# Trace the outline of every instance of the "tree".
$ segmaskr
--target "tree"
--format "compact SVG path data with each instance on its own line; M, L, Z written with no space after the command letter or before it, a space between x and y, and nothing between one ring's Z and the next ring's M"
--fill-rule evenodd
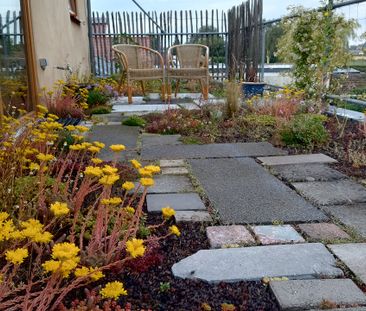
M278 62L277 51L277 47L279 39L282 37L284 32L281 24L272 24L266 28L266 38L265 43L266 55L267 63L274 63Z

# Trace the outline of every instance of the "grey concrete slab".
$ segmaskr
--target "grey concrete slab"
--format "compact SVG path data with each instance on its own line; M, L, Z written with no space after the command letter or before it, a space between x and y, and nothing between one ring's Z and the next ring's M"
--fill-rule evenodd
M298 226L302 233L303 233L311 239L316 240L324 241L339 240L346 240L351 238L348 234L336 225L332 223L314 223L310 224L299 224Z
M300 280L278 281L274 281L270 283L270 287L276 298L282 310L308 310L306 309L321 307L323 301L328 301L340 306L366 305L366 295L349 279L339 279L325 280Z
M327 245L330 249L356 276L366 285L366 243L349 243L347 244L341 244Z
M211 248L216 248L235 247L253 244L255 244L255 240L249 231L244 226L240 225L232 225L230 226L215 226L207 227L206 230L207 237L209 241Z
M248 158L238 158L236 159L214 159L188 160L192 167L193 174L197 177L213 205L219 212L221 219L224 223L241 224L251 223L254 224L268 224L274 221L297 222L317 221L327 219L324 213L313 206L280 181L252 159Z
M195 191L190 180L187 176L162 175L159 175L154 178L155 183L153 187L148 188L148 192L149 194L160 193L174 193L191 192Z
M167 159L184 159L207 158L224 158L247 157L253 156L276 155L282 155L287 153L280 149L273 147L270 143L264 142L259 143L244 143L222 144L191 145L167 145L163 148L159 146L142 147L141 158L146 160Z
M98 141L103 142L106 146L97 156L106 161L113 160L116 154L109 149L109 146L113 144L122 144L126 146L126 150L122 152L118 153L118 160L121 161L135 157L137 153L132 150L136 148L137 141L139 134L139 128L120 125L101 125L97 126L94 126L88 134L87 140L92 142L93 141Z
M174 276L186 279L198 279L213 283L224 281L227 282L233 282L255 280L260 280L264 277L285 277L299 279L319 278L320 276L335 277L343 276L342 270L336 267L335 259L322 243L312 243L310 244L276 245L221 249L201 250L173 265L172 270Z
M278 165L294 164L315 163L334 163L338 162L334 159L330 157L323 154L306 154L304 155L295 155L283 156L263 157L259 157L258 160L259 160L265 165L271 166Z
M252 229L256 237L262 245L278 244L299 243L305 242L302 236L290 225L280 225L276 226L272 225L265 226L253 226Z
M212 220L212 218L208 212L204 211L176 211L175 218L175 219L177 223L184 222L211 222Z
M277 165L272 167L271 170L277 175L286 180L290 182L295 182L318 181L326 181L344 179L348 177L338 171L333 169L326 165L322 164L295 164L293 165Z
M160 160L160 166L161 168L170 167L178 167L185 166L186 164L185 160L179 159L177 160Z
M206 209L203 203L197 193L181 193L177 194L148 194L146 198L147 202L147 206L148 212L160 212L163 207L169 206L177 211L190 211L194 210L199 211L199 210L203 211Z
M186 175L190 173L186 167L165 167L167 168L162 168L161 173L161 174L166 175Z
M149 134L143 134L142 137L142 146L145 147L157 146L174 145L178 145L183 143L180 141L181 135L169 135Z
M323 208L326 212L337 218L344 224L354 229L361 235L366 238L366 203L359 204L349 205L327 206Z
M366 188L360 184L356 182L349 180L336 180L338 181L318 182L311 182L293 183L293 185L300 194L314 203L320 205L338 205L360 203L366 202Z

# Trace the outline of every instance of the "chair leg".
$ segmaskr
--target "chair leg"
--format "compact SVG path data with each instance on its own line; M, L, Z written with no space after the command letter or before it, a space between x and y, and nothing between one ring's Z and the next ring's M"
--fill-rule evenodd
M145 90L144 81L140 81L142 92L144 97L145 96L146 96Z
M171 80L169 79L168 78L166 87L167 91L167 100L169 104L171 101L171 95L172 91Z
M129 82L127 88L128 99L128 103L131 104L132 104L132 86Z
M163 102L166 102L166 93L165 82L163 79L161 87L161 98Z
M208 100L209 90L209 80L207 77L206 82L205 88L204 99L207 100Z
M177 98L177 94L179 89L180 83L180 79L178 79L177 82L175 92L175 98Z
M118 93L121 94L122 87L124 83L125 79L125 72L123 72L122 71L120 80L119 82Z

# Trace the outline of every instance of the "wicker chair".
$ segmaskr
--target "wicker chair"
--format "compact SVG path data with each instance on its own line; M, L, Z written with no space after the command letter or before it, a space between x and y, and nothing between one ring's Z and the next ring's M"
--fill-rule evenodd
M171 80L176 78L177 82L175 93L176 98L179 87L179 82L181 79L194 80L198 80L200 81L203 97L206 101L208 99L209 85L209 73L208 69L209 55L209 48L206 46L198 44L186 44L182 45L176 45L169 48L167 54L167 66L168 98L169 102L171 98Z
M140 81L143 93L145 95L144 83L142 82L149 80L162 80L162 85L161 89L162 95L162 99L166 101L165 94L166 96L165 87L165 74L163 58L159 52L144 46L124 44L120 44L116 45L113 45L112 48L116 55L122 67L122 76L120 84L120 88L122 85L124 80L126 79L127 85L128 103L132 104L132 85L133 81Z

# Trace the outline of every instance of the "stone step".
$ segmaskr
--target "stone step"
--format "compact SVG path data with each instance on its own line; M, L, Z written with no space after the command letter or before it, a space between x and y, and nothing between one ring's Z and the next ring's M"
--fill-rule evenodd
M185 166L186 164L185 160L181 159L176 159L178 160L160 160L160 166L161 168L170 167L178 167Z
M304 279L326 277L342 277L343 273L341 269L337 268L335 258L326 248L322 243L310 243L307 244L259 246L240 248L202 250L188 257L173 265L172 270L175 277L186 279L198 279L213 283L217 283L222 281L229 282L260 280L265 277L286 277L294 279Z
M148 188L148 193L151 194L174 193L193 192L194 190L190 180L187 176L160 175L159 175L154 178L155 183L153 187Z
M240 225L233 225L231 226L215 226L207 227L206 230L207 237L209 241L211 248L222 248L236 246L236 247L248 245L256 243L250 232L244 226Z
M334 159L326 155L322 154L307 154L305 155L298 155L278 156L262 157L258 157L258 160L262 162L263 165L272 166L279 165L294 164L317 163L334 163L338 162Z
M177 211L205 211L206 207L200 198L197 193L179 193L175 194L148 194L146 197L147 204L147 208L148 212L160 212L163 207L169 206Z
M346 244L340 244L328 245L328 248L348 267L355 275L357 277L366 285L366 243L348 243Z
M146 133L142 134L142 146L145 147L156 146L175 145L179 145L183 143L180 141L181 135L169 135L149 134L144 134Z
M334 279L328 280L325 279L321 280L300 280L278 281L274 281L270 283L270 287L276 298L282 310L306 310L314 308L321 308L324 302L334 303L337 306L343 306L366 305L366 295L349 279Z
M175 218L175 219L177 223L184 222L212 222L212 218L208 212L204 211L176 211Z
M336 225L332 223L314 223L310 224L299 224L298 226L301 231L302 232L312 240L325 241L340 240L344 240L351 239L351 237L344 231Z
M252 226L252 229L257 239L262 245L281 244L297 243L301 243L305 242L304 238L290 225L279 225L277 226L269 225L267 226Z
M163 167L161 173L164 175L186 175L190 173L186 167L165 167L164 169Z

